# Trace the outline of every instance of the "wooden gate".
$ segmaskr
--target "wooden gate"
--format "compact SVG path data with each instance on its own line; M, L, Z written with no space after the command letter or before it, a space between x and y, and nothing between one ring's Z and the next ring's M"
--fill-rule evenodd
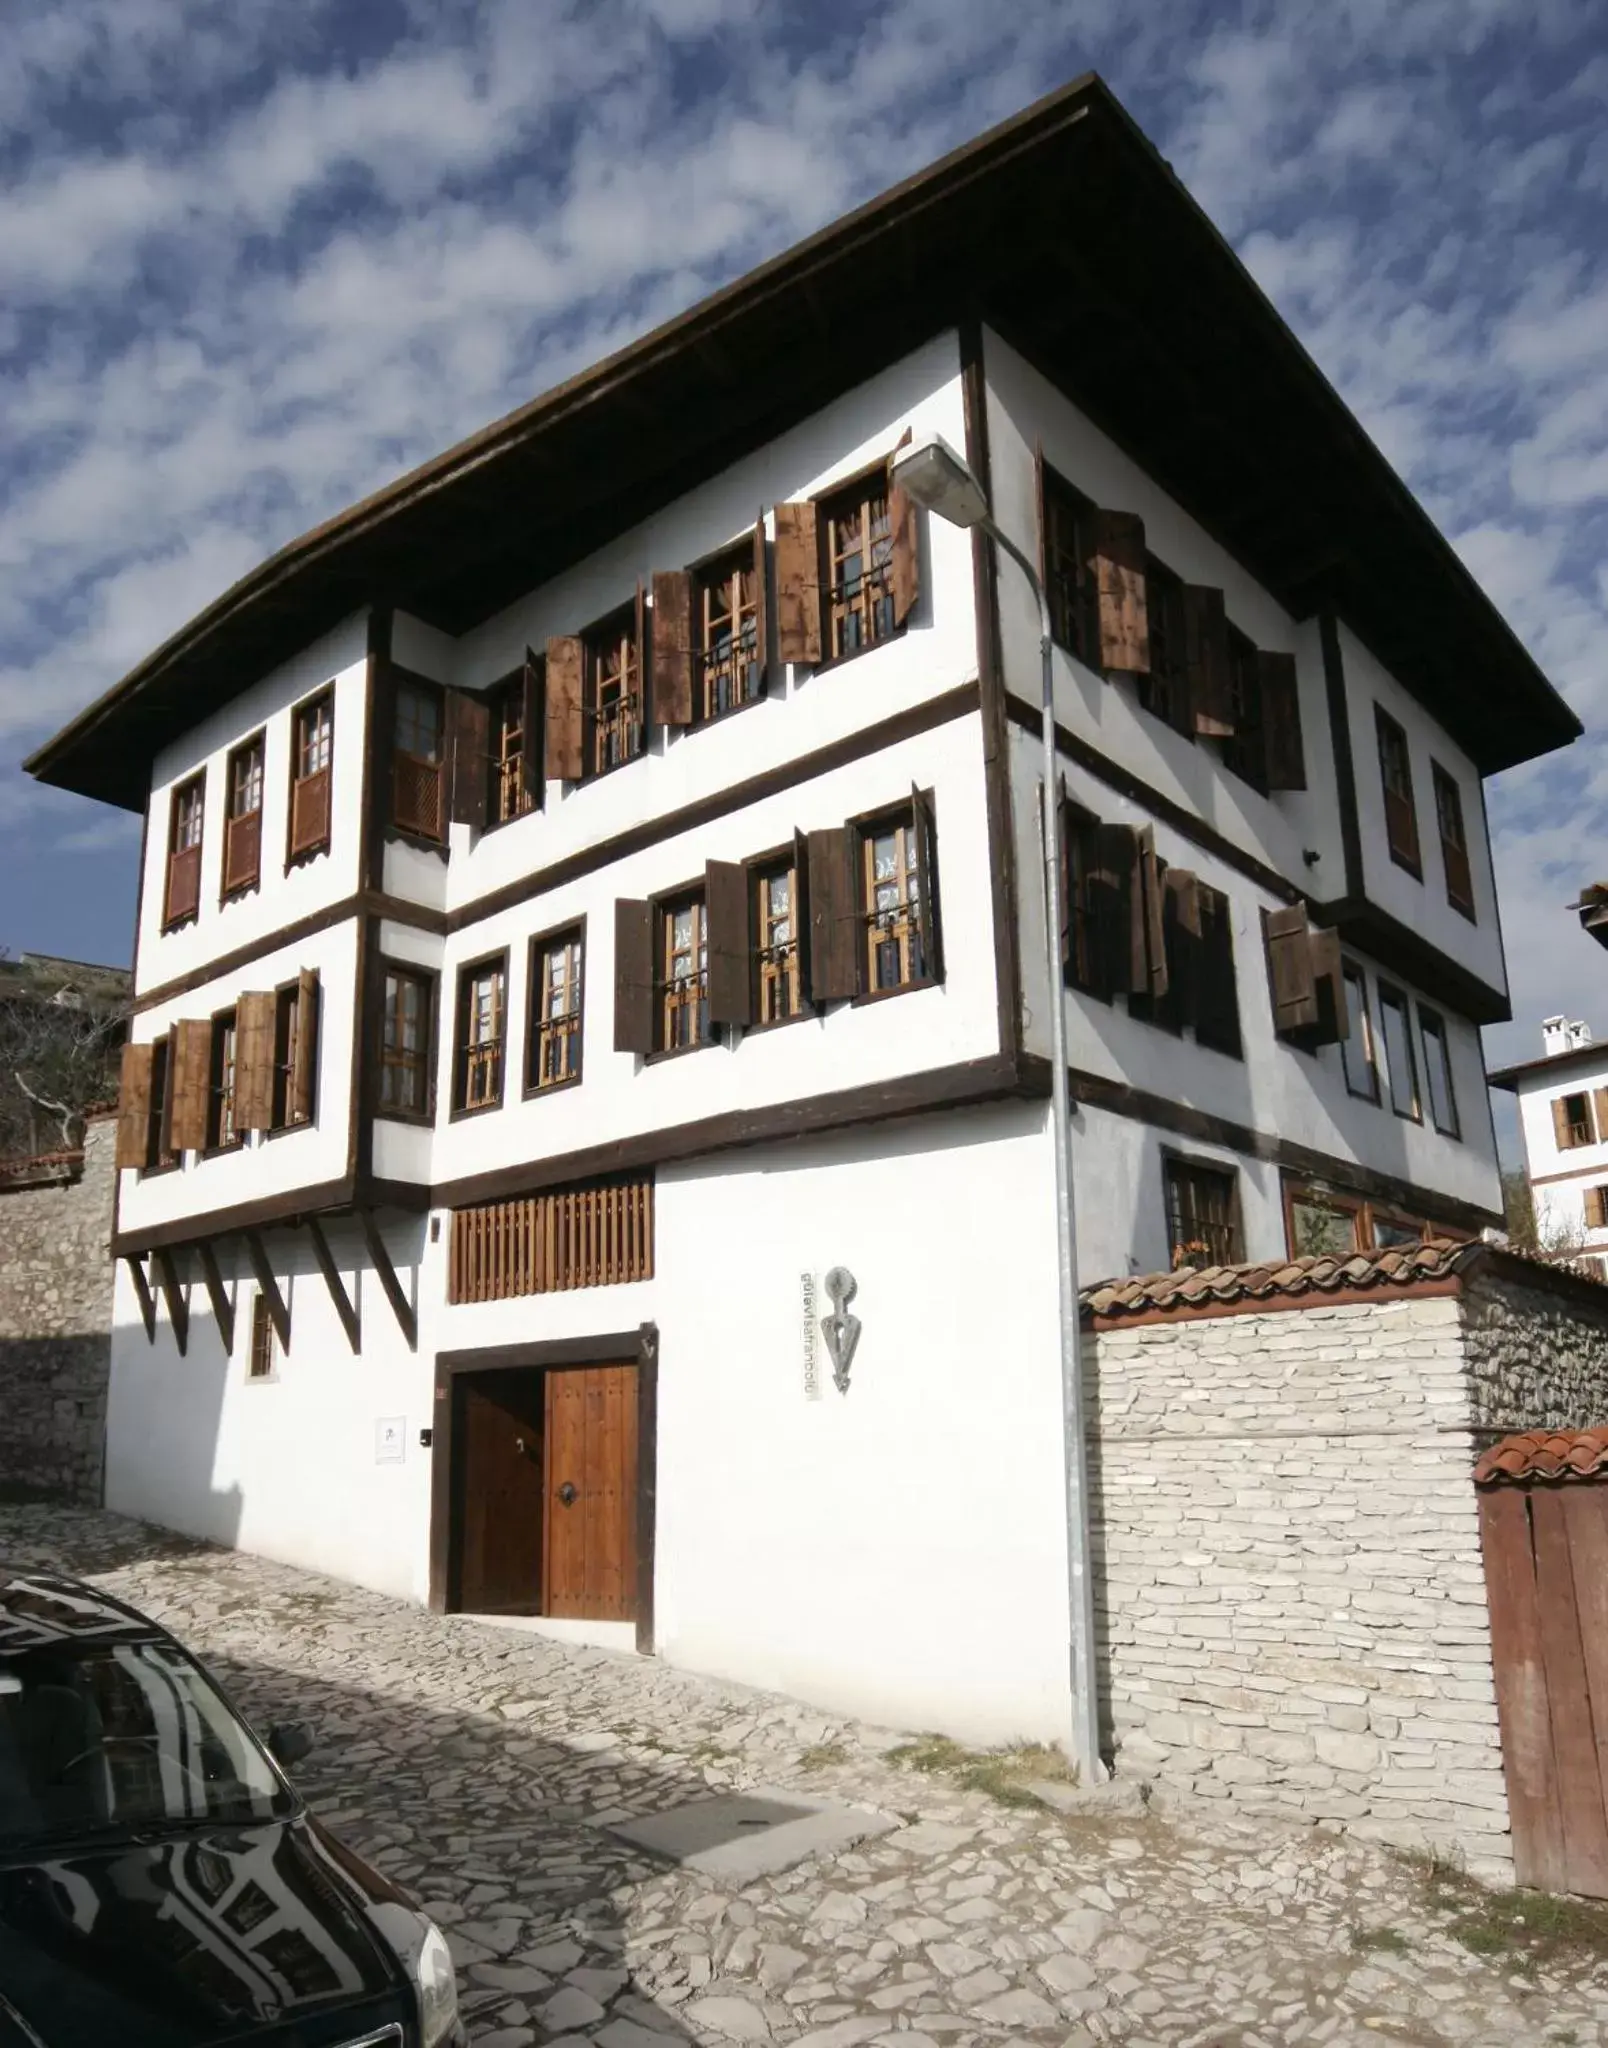
M1608 1429L1568 1433L1537 1432L1507 1439L1484 1455L1475 1469L1499 1717L1518 1883L1557 1892L1608 1898Z

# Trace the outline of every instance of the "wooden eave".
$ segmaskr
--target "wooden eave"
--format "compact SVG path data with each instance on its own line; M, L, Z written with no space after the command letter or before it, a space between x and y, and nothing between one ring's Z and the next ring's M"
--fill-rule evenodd
M392 603L458 636L881 368L965 318L982 318L1031 359L1297 616L1333 607L1489 774L1574 739L1582 727L1182 185L1100 79L1088 74L618 352L294 541L241 580L32 755L25 766L40 780L132 809L144 808L154 755L241 688L365 607Z

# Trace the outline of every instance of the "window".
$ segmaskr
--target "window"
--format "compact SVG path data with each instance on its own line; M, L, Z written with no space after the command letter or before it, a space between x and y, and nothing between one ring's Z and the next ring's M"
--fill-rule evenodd
M330 838L333 719L333 693L328 688L295 709L293 716L289 857L292 865L328 849Z
M450 1223L448 1298L452 1304L497 1300L532 1294L633 1282L654 1277L654 1183L650 1177L571 1187L455 1211Z
M628 606L588 634L584 639L586 756L584 773L597 776L637 756L642 751L644 718L641 661L641 598L635 608Z
M1346 1257L1371 1245L1362 1202L1305 1188L1289 1190L1287 1206L1287 1236L1291 1257L1323 1256Z
M317 976L308 974L275 991L273 1075L271 1130L297 1129L314 1121L317 1035Z
M1197 884L1200 926L1199 963L1195 1004L1195 1041L1235 1058L1243 1058L1233 946L1233 924L1230 900L1225 894L1204 884Z
M1556 1143L1560 1150L1575 1149L1597 1143L1597 1133L1590 1094L1585 1091L1563 1095L1553 1099L1552 1106Z
M146 1149L147 1171L156 1172L172 1169L181 1163L180 1155L171 1142L171 1124L173 1061L173 1042L171 1034L166 1034L153 1042L152 1053L148 1139Z
M169 930L193 919L198 914L204 813L204 776L196 776L178 787L172 794L168 862L163 925Z
M1408 745L1404 730L1381 706L1375 705L1375 715L1384 800L1387 845L1392 859L1417 879L1421 879L1419 842Z
M227 770L227 811L224 848L223 895L225 901L258 886L260 867L264 759L264 739L260 733L230 754Z
M453 1105L455 1115L498 1107L502 1097L506 1017L506 954L461 969L458 986L458 1016Z
M1379 997L1385 1077L1393 1110L1399 1115L1414 1121L1421 1121L1418 1082L1406 996L1399 990L1380 981Z
M1418 1010L1423 1056L1425 1092L1432 1121L1436 1130L1455 1138L1460 1136L1446 1024L1439 1014L1420 1004Z
M1140 705L1178 730L1193 738L1193 722L1187 664L1183 581L1153 556L1146 556L1146 580L1150 667L1137 678Z
M1057 643L1090 667L1100 666L1100 645L1097 584L1094 563L1094 504L1053 473L1045 470L1043 486L1043 517L1045 564L1053 633Z
M236 1125L236 1012L232 1009L213 1018L212 1027L207 1126L207 1149L227 1149L239 1146L241 1134Z
M754 875L757 993L755 1020L759 1026L783 1022L804 1014L804 993L801 982L797 906L798 872L794 860L761 867Z
M582 1047L582 991L583 939L580 930L573 930L531 942L531 1029L527 1048L525 1085L527 1093L551 1088L580 1079Z
M693 722L709 722L758 699L763 693L764 650L759 645L759 587L755 548L751 544L722 558L694 579L694 631L696 635Z
M880 470L825 501L819 511L825 573L827 625L826 659L837 661L891 637L896 626L892 575L894 547L885 470Z
M1586 1230L1599 1230L1608 1229L1608 1186L1598 1185L1583 1188L1583 1223Z
M489 724L491 781L488 810L490 824L503 824L534 809L535 799L527 769L527 751L539 748L540 734L526 731L526 725L533 698L523 672L503 682L491 696Z
M259 1290L253 1295L247 1370L248 1380L266 1380L274 1377L276 1361L276 1342L266 1298Z
M379 1113L404 1118L427 1120L431 1114L431 1077L435 976L388 962L383 971L382 1017L379 1082Z
M400 830L438 843L443 837L442 770L443 708L441 694L433 684L405 677L397 685L393 731L392 822Z
M923 866L914 816L908 808L902 815L861 828L861 864L862 914L865 934L862 967L864 992L872 994L913 986L932 978L927 914L922 895Z
M1350 1031L1341 1041L1342 1061L1347 1088L1352 1095L1376 1103L1381 1099L1373 1018L1366 977L1363 968L1348 960L1343 969Z
M1170 1264L1175 1268L1186 1265L1231 1265L1243 1257L1237 1198L1237 1175L1233 1170L1164 1155L1163 1168Z
M1221 742L1221 758L1227 767L1264 795L1268 793L1263 697L1258 649L1248 636L1231 625L1227 628L1230 715L1234 730L1232 735Z
M655 991L658 1022L657 1050L668 1052L687 1049L712 1043L708 996L708 942L706 908L702 892L655 906L658 923Z
M1470 862L1459 786L1447 770L1432 762L1432 780L1448 902L1471 921L1476 921Z

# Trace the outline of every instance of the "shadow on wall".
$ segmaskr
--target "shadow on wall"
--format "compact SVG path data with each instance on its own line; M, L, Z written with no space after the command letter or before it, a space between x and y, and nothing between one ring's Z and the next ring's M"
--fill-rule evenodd
M109 1351L107 1334L0 1338L0 1396L5 1420L0 1432L0 1486L13 1498L58 1497L98 1506L102 1496Z
M239 1486L216 1487L213 1481L225 1393L231 1372L239 1369L225 1350L199 1280L188 1288L190 1315L186 1353L180 1357L164 1303L159 1304L155 1340L148 1339L140 1319L115 1324L105 1420L105 1504L120 1514L133 1515L185 1536L236 1547L244 1501ZM236 1349L242 1344L240 1318L249 1315L249 1292L244 1286L235 1286Z

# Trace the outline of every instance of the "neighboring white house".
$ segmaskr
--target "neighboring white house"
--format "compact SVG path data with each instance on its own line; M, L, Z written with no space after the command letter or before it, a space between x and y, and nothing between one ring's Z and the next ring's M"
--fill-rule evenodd
M1084 1277L1477 1231L1501 1211L1478 1028L1509 1013L1481 779L1573 738L1579 726L1165 165L1096 79L1071 87L279 553L180 632L33 758L34 774L146 815L132 1042L124 1075L108 1504L447 1609L501 1610L874 1717L984 1739L1058 1734L1067 1716L1066 1595L1048 1057L1050 1003L1066 1003L1076 1104L1078 1254ZM935 431L966 452L1008 533L1043 564L1052 600L1071 907L1052 983L1040 889L1037 611L1016 568L889 489L894 450ZM841 1392L819 1332L835 1268L853 1276L858 1342Z
M1491 1086L1509 1089L1516 1095L1526 1170L1531 1188L1538 1235L1543 1247L1594 1258L1599 1270L1608 1278L1608 1044L1594 1045L1589 1025L1557 1015L1542 1021L1542 1057L1512 1066L1490 1076Z

